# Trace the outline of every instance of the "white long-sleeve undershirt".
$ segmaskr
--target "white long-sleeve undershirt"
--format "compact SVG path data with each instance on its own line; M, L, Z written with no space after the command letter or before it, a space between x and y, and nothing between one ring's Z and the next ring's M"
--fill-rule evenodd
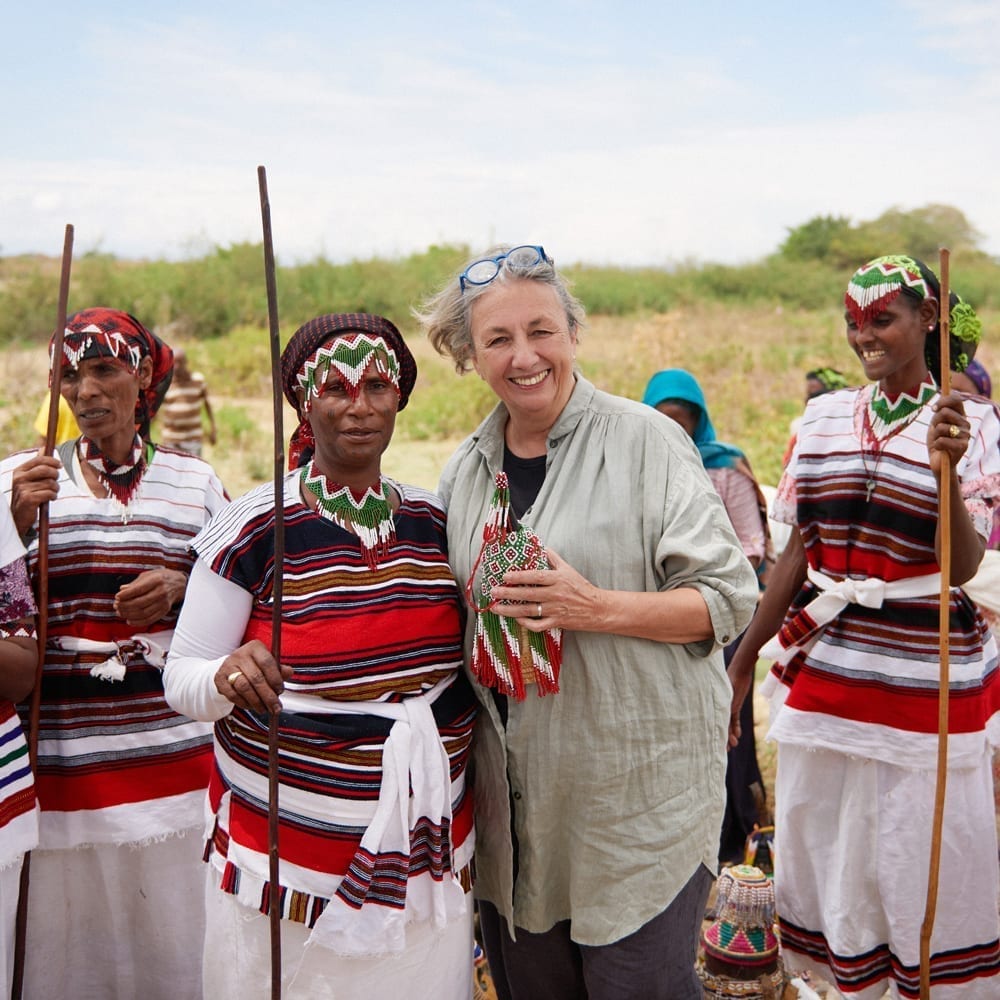
M252 607L253 595L236 584L217 575L199 557L190 575L183 606L175 631L163 677L166 701L174 710L193 719L214 722L230 713L234 705L216 689L215 676L224 659L241 645Z

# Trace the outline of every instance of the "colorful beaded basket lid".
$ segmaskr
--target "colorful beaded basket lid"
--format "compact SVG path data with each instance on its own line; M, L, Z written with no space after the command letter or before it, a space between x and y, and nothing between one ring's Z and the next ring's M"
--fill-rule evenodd
M758 868L746 865L738 865L723 870L719 875L716 910L719 915L703 933L703 943L706 959L712 958L735 967L756 969L774 965L777 959L778 943L774 928L775 914L773 886L770 879Z

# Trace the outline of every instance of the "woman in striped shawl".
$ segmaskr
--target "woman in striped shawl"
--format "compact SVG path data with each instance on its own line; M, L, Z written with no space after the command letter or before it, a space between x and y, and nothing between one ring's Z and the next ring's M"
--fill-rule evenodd
M210 728L172 712L163 698L162 670L193 558L188 543L227 499L213 468L199 459L153 445L144 437L171 375L172 351L132 316L117 310L91 307L68 318L61 363L61 391L73 410L82 435L61 445L56 456L23 452L0 462L0 479L27 550L31 572L37 571L36 519L40 503L50 502L47 644L43 671L36 784L40 811L40 849L32 854L24 990L28 997L200 997L200 971L190 955L200 950L204 922L196 898L200 887L200 808L212 756Z
M732 741L758 654L776 661L762 689L773 698L770 736L779 744L776 789L776 899L786 969L815 970L852 998L875 1000L887 992L915 998L919 991L919 939L925 904L935 784L938 718L940 554L944 542L937 508L942 489L951 496L950 667L949 765L938 905L930 956L931 989L936 1000L1000 997L997 842L993 811L990 747L1000 741L1000 697L996 642L961 586L977 571L1000 493L1000 418L992 402L958 393L940 394L939 308L950 309L951 367L962 369L979 340L979 320L957 296L942 306L938 281L928 267L909 256L878 257L855 272L846 295L846 337L871 384L826 393L808 403L790 463L779 485L773 517L796 526L729 670L735 688Z
M465 770L475 709L462 668L460 596L448 564L444 512L435 495L383 476L380 461L415 382L416 366L397 329L381 316L333 314L316 318L297 331L282 355L284 393L301 417L294 444L301 463L284 480L285 565L274 566L274 499L271 485L257 488L233 503L194 541L198 559L166 673L167 698L180 712L215 723L215 764L208 792L205 996L265 997L269 970L267 756L268 712L280 710L280 874L283 981L287 998L334 997L345 1000L414 996L467 1000L472 990L472 909L468 894L473 832ZM284 573L281 667L270 656L274 573Z

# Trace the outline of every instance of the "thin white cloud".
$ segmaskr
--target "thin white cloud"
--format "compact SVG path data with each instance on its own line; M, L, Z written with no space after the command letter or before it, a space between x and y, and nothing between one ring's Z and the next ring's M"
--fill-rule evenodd
M958 52L967 60L997 67L997 49L1000 42L1000 12L994 0L950 0L946 5L933 0L901 0L901 6L910 11L925 31L924 44L930 50Z
M763 53L758 35L731 39L728 61L712 47L633 60L599 38L546 33L506 8L495 11L496 33L467 50L457 36L433 33L407 41L387 27L377 44L344 28L331 45L329 28L306 37L295 27L227 33L207 19L190 17L173 24L127 18L93 28L84 46L117 54L115 60L97 60L61 103L39 93L40 108L0 153L0 253L58 248L64 222L75 222L78 245L128 256L180 256L211 245L260 239L255 165L268 166L277 253L286 261L326 254L334 259L408 253L442 241L484 246L494 239L541 240L559 259L640 264L696 259L744 262L776 249L788 229L822 213L870 219L894 204L908 209L932 202L956 204L987 237L987 249L1000 254L1000 209L993 178L1000 142L992 126L1000 101L1000 73L983 40L989 34L984 3L958 2L943 13L922 0L904 0L912 22L940 17L902 72L886 58L866 61L864 74L845 71L835 51L828 70L803 79L775 77L788 50ZM928 51L979 52L959 75L943 75ZM57 104L71 113L58 120Z

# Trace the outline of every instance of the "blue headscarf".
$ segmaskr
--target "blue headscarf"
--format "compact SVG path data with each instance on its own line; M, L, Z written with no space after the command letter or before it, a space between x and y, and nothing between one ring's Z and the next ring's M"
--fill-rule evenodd
M741 450L731 445L717 441L715 431L709 416L703 392L693 375L683 369L676 368L660 371L651 378L643 396L643 403L655 407L666 400L682 400L698 407L699 415L692 439L698 449L705 469L734 467L745 456Z

